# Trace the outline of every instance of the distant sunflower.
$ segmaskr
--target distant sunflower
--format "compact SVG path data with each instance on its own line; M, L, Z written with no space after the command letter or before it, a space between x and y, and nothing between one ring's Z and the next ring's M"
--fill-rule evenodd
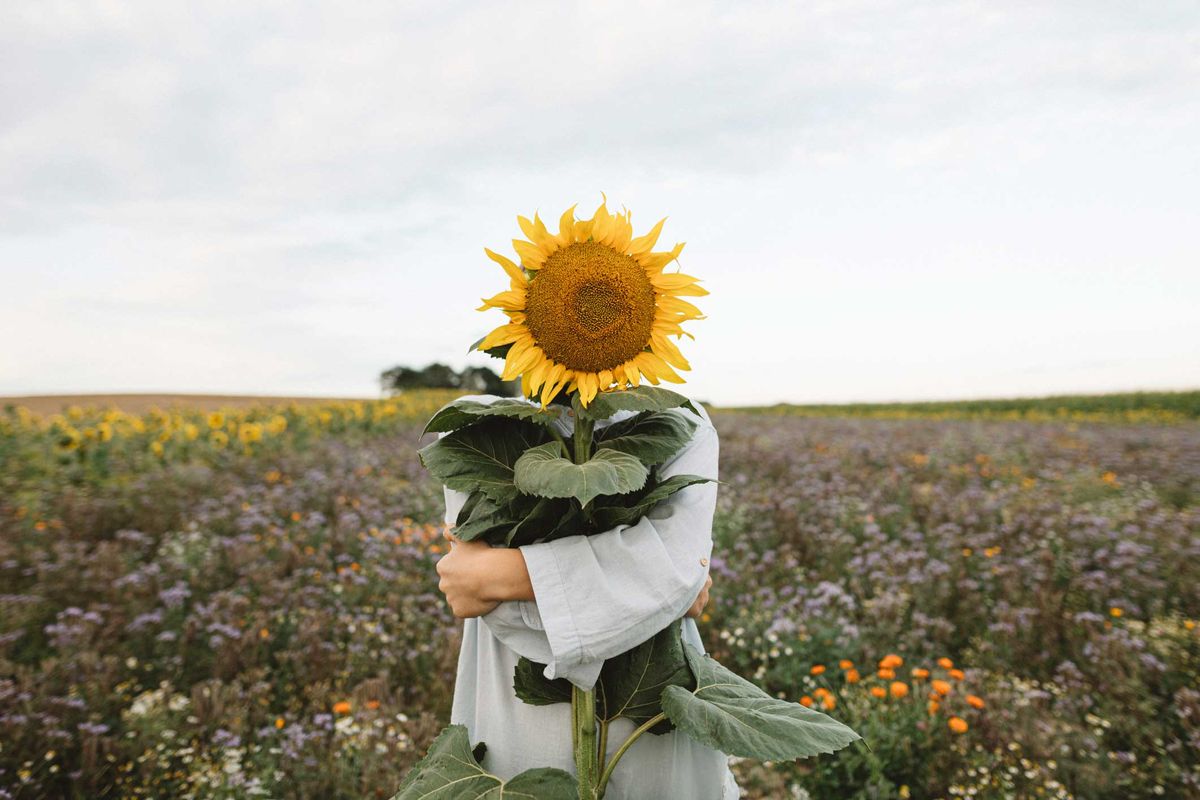
M660 381L685 382L674 370L691 367L669 335L694 337L679 325L686 320L705 318L699 309L681 297L708 295L693 276L662 270L678 257L685 244L679 243L670 251L652 252L666 218L658 222L646 235L634 239L630 211L614 215L607 210L605 199L590 220L576 220L573 206L561 216L557 235L550 232L535 213L533 221L518 215L518 223L529 240L513 239L521 265L485 247L485 252L510 275L510 289L485 300L478 310L500 308L510 321L490 332L477 346L480 351L509 344L502 378L509 381L520 375L523 395L540 398L543 408L563 390L577 391L585 408L599 392L637 387L642 379L656 386Z

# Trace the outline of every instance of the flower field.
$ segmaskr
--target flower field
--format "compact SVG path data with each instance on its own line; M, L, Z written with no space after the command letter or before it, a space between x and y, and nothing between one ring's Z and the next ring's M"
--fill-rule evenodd
M1200 798L1200 429L1194 425L816 417L714 411L722 456L712 601L700 626L721 662L781 696L829 711L867 739L830 757L793 764L737 762L746 798ZM416 459L420 428L451 394L426 393L387 401L131 415L82 408L52 419L10 409L0 419L0 797L387 798L448 717L458 628L435 588L443 494Z

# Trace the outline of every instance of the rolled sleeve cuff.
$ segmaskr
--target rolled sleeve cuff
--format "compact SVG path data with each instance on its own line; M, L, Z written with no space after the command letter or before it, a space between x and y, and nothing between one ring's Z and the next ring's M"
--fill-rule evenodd
M536 599L535 613L544 632L552 657L548 661L544 674L547 679L564 678L583 689L591 689L597 680L604 660L586 660L580 632L574 627L571 600L554 542L521 546Z

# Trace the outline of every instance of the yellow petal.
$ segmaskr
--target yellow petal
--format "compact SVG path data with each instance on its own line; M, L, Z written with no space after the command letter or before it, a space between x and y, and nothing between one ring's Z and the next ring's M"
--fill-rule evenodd
M598 379L595 373L585 372L577 375L580 390L581 402L585 407L591 402L598 392Z
M527 373L529 377L531 390L526 394L531 394L538 391L545 380L546 375L553 366L552 362L548 359L543 358L531 371Z
M477 309L481 311L490 308L498 308L517 311L524 310L525 306L526 294L524 290L512 290L500 293L490 298L481 298L484 304Z
M662 379L678 383L684 383L685 379L678 375L662 358L650 351L643 351L637 358L642 360L642 364L650 364L654 373Z
M653 385L658 385L659 381L658 377L651 364L643 357L647 354L643 352L636 356L633 360L636 366L642 374L644 379Z
M574 215L574 210L577 204L569 208L560 218L558 240L560 246L565 247L576 241L575 236L575 229L576 223Z
M655 245L667 218L664 217L646 234L631 241L628 253L631 255L638 255L649 253Z
M640 385L640 372L634 360L631 360L622 365L626 379L635 388Z
M669 273L663 272L659 272L654 274L650 275L650 280L656 289L667 291L672 291L688 287L696 283L699 279L692 276L677 272Z
M630 212L627 211L624 215L617 215L615 218L615 225L614 230L610 237L610 245L618 252L623 254L627 253L631 242L632 234L632 225L630 219Z
M500 264L509 275L512 281L512 288L514 289L525 286L528 281L522 269L509 259L485 247L485 253L493 260Z
M652 334L651 339L651 349L668 363L681 369L690 369L690 365L677 346L664 335L656 334Z
M690 303L677 297L670 295L661 295L656 299L656 304L658 308L671 312L680 312L692 316L692 318L703 318L703 314L697 307Z
M490 332L479 345L478 349L485 350L515 341L523 335L528 334L528 328L523 324L511 323L499 327Z
M610 387L613 382L613 374L612 370L601 370L598 376L599 380L599 386L601 391L605 391Z
M575 222L574 240L578 242L586 242L592 234L592 220L579 220Z
M521 391L523 396L527 397L531 396L533 392L531 376L529 372L524 372L521 377Z
M540 268L544 265L545 259L545 255L540 248L530 242L518 239L513 239L513 245L514 249L521 258L522 263L526 268L535 270Z
M612 228L612 217L606 209L606 202L603 202L597 209L592 219L592 229L591 234L594 241L607 244L607 238Z
M681 288L671 290L666 293L677 296L705 296L709 294L708 290L696 284L692 284Z
M670 252L661 252L645 253L637 256L637 260L645 267L648 273L653 272L661 271L663 267L678 257L686 243L678 243Z

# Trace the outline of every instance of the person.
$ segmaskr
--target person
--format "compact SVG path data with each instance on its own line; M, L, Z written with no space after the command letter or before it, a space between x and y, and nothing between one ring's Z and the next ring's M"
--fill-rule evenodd
M511 549L451 539L451 549L438 561L439 585L456 616L465 619L450 721L466 726L472 744L486 743L483 767L504 780L535 767L556 767L574 774L570 703L535 706L518 699L513 688L514 670L521 655L545 666L546 678L563 678L586 690L594 685L604 660L632 648L682 617L682 639L704 652L696 621L707 600L717 483L709 482L683 488L653 508L635 524L622 524L598 534L570 536ZM606 794L606 800L734 800L741 796L725 755L674 730L662 735L643 734L615 766ZM659 468L660 478L692 473L717 480L719 447L717 431L702 404L693 403L699 414L682 407L673 410L697 423L691 440ZM621 717L610 724L606 750L608 759L637 726ZM468 494L447 487L445 521L449 530ZM573 415L568 408L555 423L566 439L573 433ZM595 424L597 430L631 416L635 412L621 411ZM492 402L498 395L472 395L462 399Z

